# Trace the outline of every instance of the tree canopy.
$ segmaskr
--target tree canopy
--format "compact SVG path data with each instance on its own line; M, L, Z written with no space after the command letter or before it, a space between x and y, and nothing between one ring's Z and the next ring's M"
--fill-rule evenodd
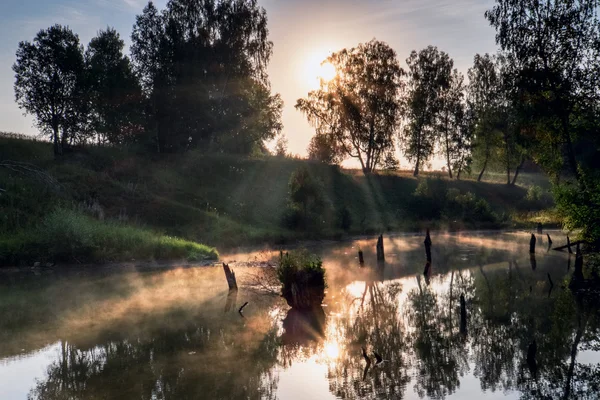
M320 88L309 93L307 97L297 101L296 108L304 113L311 125L315 127L317 136L321 135L329 138L322 141L334 141L344 157L352 157L358 159L365 173L370 173L381 163L386 152L394 147L394 139L400 116L400 95L404 85L402 79L404 72L397 61L395 51L383 42L373 40L353 48L345 49L331 55L325 61L335 67L336 73L335 77L329 81L321 80Z

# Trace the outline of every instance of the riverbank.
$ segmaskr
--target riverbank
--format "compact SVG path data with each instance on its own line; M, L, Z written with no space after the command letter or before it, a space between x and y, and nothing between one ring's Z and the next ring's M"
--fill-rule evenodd
M385 232L439 230L530 228L539 221L549 226L557 226L558 220L552 213L553 202L541 175L523 173L529 186L515 186L471 180L449 180L439 174L431 173L415 178L404 172L388 172L367 176L359 172L297 159L263 156L245 158L223 155L207 155L196 151L166 155L141 155L132 150L108 148L89 148L73 151L56 160L48 143L0 137L0 160L17 163L15 168L0 168L0 211L4 217L0 222L0 265L31 265L36 262L67 262L71 263L164 260L198 260L217 257L215 247L222 250L242 245L280 245L309 240L339 239ZM300 169L306 169L316 185L322 206L319 211L298 219L298 207L290 201L289 178ZM299 225L310 217L310 224ZM70 225L63 220L79 222Z

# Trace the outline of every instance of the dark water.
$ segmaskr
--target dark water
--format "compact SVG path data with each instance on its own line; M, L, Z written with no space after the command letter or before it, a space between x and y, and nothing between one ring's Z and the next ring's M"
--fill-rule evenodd
M563 288L570 275L568 255L554 251L547 252L545 238L539 239L535 262L528 255L528 234L433 235L433 262L429 278L424 277L425 255L422 245L423 237L407 236L385 239L386 265L376 267L373 240L324 245L313 249L323 255L329 286L323 309L307 315L291 312L282 298L264 293L270 269L235 268L241 287L237 294L229 296L223 270L218 267L114 273L103 269L93 269L0 275L0 399L379 399L454 398L595 399L600 397L600 315L597 307ZM225 255L224 260L246 261L270 258L269 252ZM358 246L365 250L366 267L360 269L356 256ZM465 295L466 325L461 322L460 295ZM364 346L373 360L368 371L360 349ZM236 310L246 301L250 302L241 316ZM386 361L375 366L374 351ZM555 245L565 240L554 232ZM535 341L535 357L527 357Z

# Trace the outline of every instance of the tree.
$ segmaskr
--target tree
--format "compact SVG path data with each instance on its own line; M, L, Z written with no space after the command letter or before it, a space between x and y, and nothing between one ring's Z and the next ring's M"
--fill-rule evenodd
M442 152L446 159L446 164L449 176L452 180L453 176L453 164L451 160L458 158L457 152L464 150L463 146L467 141L460 136L469 131L461 129L462 119L464 115L464 107L463 103L464 91L463 76L455 69L450 77L449 85L440 91L440 110L437 123L440 136L441 148Z
M498 121L498 114L500 107L500 96L502 91L500 74L496 66L496 61L494 57L487 54L483 55L476 54L474 58L473 65L468 71L469 83L467 87L467 99L472 108L475 121L474 144L475 142L475 155L481 163L481 171L478 178L480 182L487 168L494 151L499 144Z
M271 94L266 69L272 53L272 43L268 39L266 11L254 0L170 0L165 10L160 14L151 2L137 18L132 37L132 55L136 69L140 72L145 91L150 100L150 110L158 144L159 151L179 151L196 146L221 151L247 154L267 140L273 139L281 130L281 97Z
M49 28L38 32L32 43L27 41L20 42L16 53L17 59L13 67L16 78L14 88L17 105L28 114L33 115L41 132L50 136L53 142L55 155L60 155L67 144L74 127L85 117L81 112L81 106L83 102L83 73L84 69L83 50L79 43L79 37L68 28L57 24Z
M141 131L141 112L142 96L141 87L133 71L128 57L122 54L124 43L114 29L110 28L104 31L100 31L96 37L91 40L85 55L88 93L91 104L91 124L99 143L107 143L118 144L133 140Z
M316 134L311 139L308 148L308 159L319 161L328 164L339 164L343 159L345 154L342 148L338 144L335 136L326 134Z
M597 158L599 154L598 107L600 99L597 83L600 79L600 22L598 16L599 2L595 0L567 0L558 2L529 0L519 2L508 0L496 0L495 6L485 14L490 23L496 30L496 42L500 45L507 60L507 73L511 88L510 95L522 121L521 128L534 160L552 176L557 185L562 174L568 178L555 188L557 192L557 204L571 228L582 228L582 235L591 241L600 242L600 231L596 220L582 216L594 216L600 200L600 190Z
M286 157L288 153L288 141L285 135L280 135L278 139L277 140L276 145L274 151L276 156L281 157Z
M460 176L463 171L470 172L471 168L472 160L473 143L475 128L475 121L472 108L468 103L458 102L454 111L456 127L450 139L451 146L450 161L452 168L456 173L456 179L460 181Z
M485 14L490 23L496 30L496 42L501 46L507 61L507 73L511 75L514 96L522 111L529 119L529 133L535 135L536 141L543 143L537 156L539 161L554 174L560 173L563 166L579 181L580 175L578 162L576 158L574 142L577 136L577 125L579 117L590 107L596 107L599 97L597 82L599 75L598 62L600 61L598 7L598 0L569 0L557 2L532 0L519 1L497 0L495 6ZM563 163L556 164L556 158L562 159L561 153L566 155ZM548 156L548 151L554 155Z
M406 61L409 69L408 91L406 99L406 115L407 123L402 133L402 140L405 154L408 160L415 163L414 176L418 175L420 169L432 156L437 137L436 130L436 122L442 106L441 93L449 88L450 84L453 62L445 52L439 51L435 46L429 46L419 52L413 51Z
M165 18L150 0L141 15L137 15L131 36L131 57L134 71L139 78L145 97L149 100L146 112L146 129L151 132L158 152L161 153L167 150L168 125L170 104L169 99L170 53L167 48L165 33Z
M331 55L324 61L333 65L338 73L331 81L321 81L320 89L310 92L305 99L298 99L296 106L307 118L309 122L315 129L319 140L335 138L335 143L344 155L358 159L365 174L371 173L381 161L386 152L393 148L393 140L398 124L400 108L400 95L404 85L402 79L404 72L400 67L395 52L384 42L373 40L353 48L345 49Z

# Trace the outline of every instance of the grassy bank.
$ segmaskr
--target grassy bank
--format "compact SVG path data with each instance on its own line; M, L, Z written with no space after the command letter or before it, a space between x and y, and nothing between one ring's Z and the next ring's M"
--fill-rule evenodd
M244 158L222 155L206 155L199 152L156 156L140 155L130 151L108 148L90 148L70 153L55 161L50 144L0 137L0 159L28 163L52 177L57 183L50 183L27 172L0 168L0 188L4 189L0 198L0 235L5 261L19 259L12 253L40 245L35 255L49 251L40 237L61 219L55 210L70 210L70 216L85 226L95 226L99 234L88 237L84 228L73 235L83 235L81 253L59 255L66 258L86 255L93 260L165 257L193 257L194 251L204 258L206 250L192 249L196 242L223 248L242 244L285 243L300 239L336 238L354 234L367 234L397 230L416 230L428 227L443 229L499 228L530 225L533 218L553 206L547 191L538 186L526 187L470 180L452 181L431 173L417 179L406 173L388 173L366 176L359 172L300 160L274 157ZM299 219L301 208L290 203L289 181L292 174L303 167L317 183L321 206L318 211ZM126 237L138 235L139 250L129 252L131 242L109 239L117 230ZM179 241L168 237L184 238L192 242ZM58 243L54 255L65 245ZM525 181L538 181L524 174ZM29 243L22 246L14 242Z

